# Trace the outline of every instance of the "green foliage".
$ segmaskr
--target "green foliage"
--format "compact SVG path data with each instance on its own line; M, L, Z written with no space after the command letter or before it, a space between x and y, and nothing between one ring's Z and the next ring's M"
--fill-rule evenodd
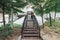
M5 38L13 32L12 28L10 27L10 23L6 24L5 28L4 26L3 28L3 24L0 28L0 40L5 40ZM22 26L18 24L14 24L16 23L13 24L14 28L21 28Z
M34 5L39 5L39 3L44 2L44 0L25 0L28 2Z
M60 11L59 9L60 7L60 0L46 0L44 7L46 13L51 11L55 11L56 9L56 12Z
M53 22L53 25L58 28L60 28L60 20L57 20Z
M15 1L11 0L0 0L0 8L2 8L4 3L4 7L5 12L9 14L9 11L10 13L12 8L14 13L20 12L24 12L20 10L20 8L22 8L27 5L27 1L26 3L25 0L21 1L23 0L13 0ZM18 7L19 9L17 9Z
M3 24L0 28L0 38L1 36L0 40L2 38L5 38L13 32L12 28L10 27L10 23L6 24L5 28L4 26L3 28ZM14 24L16 23L13 24L14 28L21 28L22 26L18 24Z
M38 16L41 12L41 10L37 8L35 9L34 10L34 11Z
M22 26L18 24L14 24L16 23L13 24L14 28L21 28Z
M16 12L25 13L23 11L16 8L13 8L13 13L18 13Z
M50 18L48 18L47 22L44 24L47 25L49 28L50 26ZM51 20L52 24L54 21L52 18Z
M45 0L27 0L27 2L33 4L31 5L35 5L33 7L34 11L37 15L41 14L42 15L43 11L42 13L43 9L41 9L41 5L40 7L41 3L45 2Z
M56 11L56 12L60 12L60 0L41 0L43 1L39 0L27 0L28 2L34 5L34 10L36 14L40 13L39 14L41 13L40 5L43 5L41 3L45 2L43 3L45 3L42 8L43 8L43 12L45 13L49 13L49 12L57 10ZM40 11L40 12L39 13L39 11Z
M55 28L60 28L60 20L55 20L57 21L52 20L52 26L57 27ZM49 28L50 24L50 21L49 20L44 24L47 25Z
M3 24L0 28L0 39L2 39L2 40L7 37L7 36L11 34L12 30L12 27L11 29L10 24L6 24L6 27L3 27Z

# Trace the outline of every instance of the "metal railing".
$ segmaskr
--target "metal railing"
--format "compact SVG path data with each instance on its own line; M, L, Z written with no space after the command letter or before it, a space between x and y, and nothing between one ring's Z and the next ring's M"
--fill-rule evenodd
M36 25L37 29L39 32L39 38L43 39L42 38L40 34L40 28L37 20L35 16L33 16L33 20ZM22 35L21 40L23 36L23 31L25 26L26 28L27 24L26 22L25 24L27 16L25 16L25 17L22 28L21 33L21 37Z
M34 17L34 18L37 28L39 32L39 38L40 36L40 28L37 20L35 16Z
M37 20L35 16L34 17L35 21L37 25L37 29L39 30L39 38L42 40L43 40L43 39L40 34L40 28Z
M23 31L25 24L24 26L26 19L27 16L26 15L22 26L21 33L21 39L23 36Z

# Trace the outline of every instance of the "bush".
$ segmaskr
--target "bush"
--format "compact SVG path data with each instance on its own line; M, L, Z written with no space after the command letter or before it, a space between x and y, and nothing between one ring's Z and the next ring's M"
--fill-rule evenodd
M0 27L0 40L3 40L9 35L13 32L11 27L10 24L10 23L6 24L4 28L3 25ZM16 28L21 28L21 25L13 23L15 24L12 25Z
M5 38L9 35L10 35L12 31L12 27L11 29L10 24L6 24L5 28L4 26L3 28L3 24L0 28L0 36L1 38L0 39L4 40L4 38Z

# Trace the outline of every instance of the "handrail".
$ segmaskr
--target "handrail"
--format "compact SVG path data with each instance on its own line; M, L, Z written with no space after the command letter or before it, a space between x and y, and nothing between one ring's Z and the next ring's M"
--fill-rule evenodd
M35 21L37 25L37 29L39 30L39 38L40 36L40 28L37 20L35 16L34 17Z
M27 16L26 15L22 26L21 33L22 38L23 36L23 32L25 21Z
M39 38L42 40L43 40L43 39L40 34L40 29L39 25L35 16L34 17L34 18L37 24L37 27L39 31Z

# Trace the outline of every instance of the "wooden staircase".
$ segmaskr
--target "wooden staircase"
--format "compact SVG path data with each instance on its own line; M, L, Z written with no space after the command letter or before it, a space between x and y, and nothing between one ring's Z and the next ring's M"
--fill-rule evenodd
M37 29L33 27L30 28L26 27L25 29L24 27L23 33L23 37L39 37L39 33Z
M40 28L38 27L38 24L36 22L38 21L36 19L27 20L26 16L23 24L24 26L22 27L22 39L27 38L26 40L28 40L28 38L32 40L35 40L35 38L38 38L38 40L40 40L41 37L40 37ZM32 37L33 39L31 39ZM37 40L37 39L36 39Z

